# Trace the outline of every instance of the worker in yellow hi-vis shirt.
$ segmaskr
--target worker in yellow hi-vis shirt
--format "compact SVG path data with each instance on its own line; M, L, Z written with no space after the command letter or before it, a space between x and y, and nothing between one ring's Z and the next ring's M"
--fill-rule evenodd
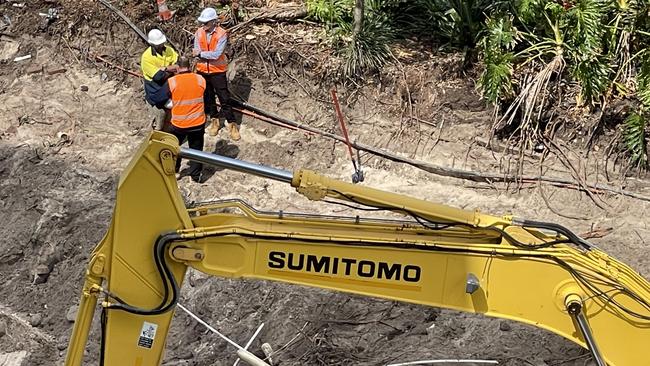
M141 59L141 68L144 79L145 100L153 107L155 118L155 129L161 130L166 120L169 120L170 115L169 110L164 107L169 98L169 88L167 84L167 79L175 74L178 68L176 64L178 57L177 52L167 44L167 40L164 34L158 29L152 29L148 35L148 43L151 45L143 53Z

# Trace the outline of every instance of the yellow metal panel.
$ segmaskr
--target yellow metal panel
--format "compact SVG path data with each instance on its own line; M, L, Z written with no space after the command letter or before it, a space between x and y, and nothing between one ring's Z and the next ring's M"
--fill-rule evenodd
M552 259L557 258L587 274L597 277L607 273L597 265L600 254L583 252L561 244L553 248L534 250L520 250L504 243L497 243L491 233L476 233L474 229L448 229L435 231L410 228L406 225L390 224L351 223L344 220L332 220L279 218L263 215L238 216L230 214L212 214L193 218L203 237L197 241L177 244L203 250L206 254L206 260L188 263L200 271L220 276L259 278L459 310L515 320L549 330L581 345L585 343L565 308L564 299L569 290L583 294L587 293L568 271ZM585 303L585 311L602 352L610 365L650 365L649 361L638 353L650 340L650 323L635 320L597 298L588 298ZM472 294L464 292L468 274L474 274L480 281L480 288ZM636 286L642 296L649 296L647 281L634 277L626 284ZM522 241L535 242L540 241L523 230L515 230ZM419 276L404 277L405 268L419 268ZM647 313L636 302L620 300L638 312ZM624 272L630 269L612 259L610 264ZM612 291L612 286L595 283L601 291ZM393 272L388 276L390 268L400 268L399 277ZM337 241L349 244L332 244ZM223 254L227 256L211 260ZM191 236L192 229L185 232Z
M131 305L147 309L157 306L162 301L163 283L154 262L153 249L157 238L163 233L193 227L178 190L173 170L165 172L164 166L174 163L173 157L178 155L178 143L174 136L159 132L153 132L140 148L120 178L111 228L104 239L93 252L86 286L97 285L104 279L106 289ZM109 366L158 366L162 360L166 338L173 311L154 316L135 315L122 310L107 309L104 365ZM66 359L66 366L80 365L90 321L78 322L92 317L94 302L89 300L95 296L84 295ZM182 284L186 266L170 260L170 267L178 283ZM99 292L98 287L94 291Z
M129 167L122 175L115 208L112 243L112 265L107 286L109 291L116 294L127 303L147 309L157 306L162 300L163 286L160 275L155 266L153 254L153 245L158 237L165 232L193 227L178 191L173 173L165 175L160 160L164 149L176 154L178 149L174 138L162 133L155 133L140 156L136 156ZM106 332L105 366L132 365L158 365L162 360L166 336L173 312L155 316L139 316L119 310L109 310ZM150 345L147 340L138 344L145 321L156 326L155 337ZM179 283L182 283L186 266L172 262L172 268Z

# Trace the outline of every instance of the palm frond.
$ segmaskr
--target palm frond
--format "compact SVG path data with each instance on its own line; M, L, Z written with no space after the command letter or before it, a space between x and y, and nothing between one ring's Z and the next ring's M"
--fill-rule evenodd
M637 75L637 97L644 107L650 108L650 55L647 50L641 59L639 71Z
M345 45L342 49L342 53L345 61L343 67L343 77L354 77L363 74L364 72L376 70L383 66L391 58L390 44L394 39L394 33L386 23L387 21L384 17L372 15L374 14L369 12L364 20L361 31L354 38L346 37ZM352 34L352 26L350 23L342 24L341 31L344 34Z
M501 100L506 98L512 95L512 78L513 70L512 61L513 57L512 53L495 54L485 61L485 68L478 81L479 86L484 98L491 103L496 104Z
M538 71L525 80L522 84L520 92L501 118L497 121L493 127L495 131L513 123L519 111L521 115L521 119L518 130L531 130L536 133L536 122L544 111L549 93L549 84L554 75L561 77L566 65L565 61L562 54L558 53Z
M646 119L642 114L634 113L627 117L623 124L622 140L626 149L629 154L631 164L643 168L647 167L648 160L646 146L647 141L646 126Z
M308 15L315 20L329 26L338 25L348 17L352 7L352 0L307 0L306 2Z
M518 32L512 25L512 19L508 17L492 17L487 19L486 24L486 28L479 44L484 54L484 63L485 67L478 81L478 86L484 98L490 103L497 104L503 99L510 97L512 93L513 60L514 56L510 50L513 50L518 40Z
M569 24L574 25L566 30L570 32L576 47L581 53L599 53L601 47L602 37L605 31L604 20L607 14L608 7L608 3L602 0L578 0L566 15L571 18Z
M581 100L585 102L594 103L605 93L611 84L610 75L612 71L607 58L603 56L591 55L589 53L576 57L576 63L572 71L573 76L579 81L581 88Z

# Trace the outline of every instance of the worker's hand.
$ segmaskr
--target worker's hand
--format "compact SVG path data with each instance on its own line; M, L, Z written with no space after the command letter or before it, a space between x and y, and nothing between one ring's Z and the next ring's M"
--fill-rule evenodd
M200 49L193 49L192 54L193 57L199 57L201 52Z
M178 65L169 65L171 66L167 66L165 69L166 72L175 73L177 73L179 68Z

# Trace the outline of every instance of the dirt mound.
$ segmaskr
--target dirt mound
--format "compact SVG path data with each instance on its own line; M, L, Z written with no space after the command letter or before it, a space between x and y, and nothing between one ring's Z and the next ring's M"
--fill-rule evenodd
M37 327L42 322L42 318L40 314L32 314L26 319L15 313L10 309L4 306L0 306L0 350L4 350L11 351L6 353L0 352L0 365L7 366L20 366L28 362L30 364L46 364L57 357L58 350L63 348L57 346L56 340L49 334L41 331Z
M2 218L5 223L0 230L3 239L0 254L0 276L4 279L0 292L4 305L29 320L11 329L20 330L25 334L48 335L37 337L36 341L47 339L44 344L29 342L21 347L8 347L2 349L27 351L26 364L35 365L51 364L67 346L67 338L73 323L64 316L78 300L82 282L69 280L83 277L84 265L93 246L102 237L110 219L111 199L115 180L112 176L92 173L78 168L73 168L46 152L39 152L25 146L19 147L2 145L0 152L1 174L6 177L0 184L0 201L2 205ZM8 332L0 340L10 339L12 335Z

